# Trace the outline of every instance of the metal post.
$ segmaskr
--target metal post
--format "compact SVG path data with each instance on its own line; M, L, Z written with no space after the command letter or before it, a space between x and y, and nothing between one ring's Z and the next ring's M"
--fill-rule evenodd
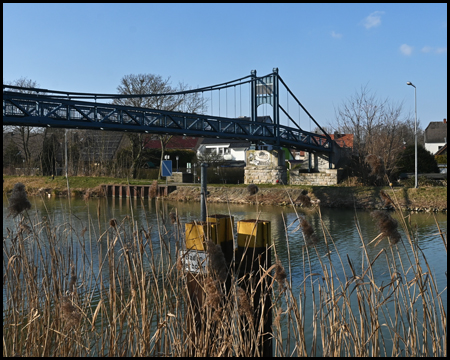
M311 172L312 162L312 154L310 150L308 153L308 170L309 174Z
M408 85L413 86L415 90L415 123L414 127L415 147L415 188L418 188L418 162L417 155L418 157L417 150L417 104L416 87L415 85L408 81L407 84Z
M238 247L236 250L236 259L238 262L239 275L242 289L247 292L247 295L252 297L254 306L254 314L253 319L247 319L248 322L253 322L254 329L262 329L263 334L259 339L257 344L260 354L264 357L272 357L272 339L270 335L272 324L272 304L270 294L270 285L268 279L263 275L271 266L271 225L270 221L258 220L242 220L237 222L237 237ZM245 337L249 337L248 326L242 335Z
M418 160L417 141L417 103L416 92L416 88L414 85L415 93L415 131L414 129L415 137L415 188L418 188Z
M256 70L252 70L251 73L252 77L251 88L251 121L256 122L257 120L257 105L256 96L257 98L256 89Z
M331 152L330 150L329 157L329 169L332 169L332 161L333 145L333 141L331 140L329 140L330 148Z
M208 164L206 163L202 163L201 166L201 192L200 196L201 208L201 221L206 221L206 207L207 187L207 170Z
M67 140L67 127L65 130L65 173L67 179L68 177L68 157Z
M272 93L273 99L273 121L275 125L275 132L278 146L280 143L280 136L279 125L280 127L279 118L279 89L278 72L278 68L273 68L273 95Z

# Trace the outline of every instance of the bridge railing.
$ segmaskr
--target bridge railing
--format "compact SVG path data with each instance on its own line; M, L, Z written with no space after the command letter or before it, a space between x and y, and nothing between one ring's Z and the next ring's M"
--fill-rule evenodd
M327 152L331 151L331 141L326 136L310 133L297 128L263 122L256 122L239 118L235 119L215 116L125 106L75 100L69 100L48 96L3 91L3 125L12 125L72 128L127 131L152 133L235 139L243 139L259 144L263 143L299 149L312 150Z

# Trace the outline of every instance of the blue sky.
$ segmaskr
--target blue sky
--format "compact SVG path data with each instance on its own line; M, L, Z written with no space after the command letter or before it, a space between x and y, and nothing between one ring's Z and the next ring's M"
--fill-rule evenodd
M396 103L403 102L405 114L414 114L414 89L405 83L410 80L417 88L417 109L422 129L431 121L440 121L447 116L447 4L3 4L3 79L5 83L23 77L35 80L41 87L49 89L101 93L116 93L121 77L128 74L151 73L171 78L172 86L183 82L195 88L224 82L245 76L255 69L258 75L268 74L277 66L280 75L300 101L321 125L334 127L335 121L335 109L364 86L381 98L388 98Z

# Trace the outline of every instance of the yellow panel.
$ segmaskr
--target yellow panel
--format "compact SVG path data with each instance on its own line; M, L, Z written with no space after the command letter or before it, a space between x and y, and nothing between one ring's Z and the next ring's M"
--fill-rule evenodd
M204 243L209 234L209 238L212 242L216 242L217 224L209 224L197 222L197 223L194 222L185 224L186 242L186 248L196 250L203 251L205 250ZM209 231L207 230L209 225Z
M238 246L242 247L246 247L248 244L248 247L264 247L270 244L271 240L271 229L269 221L255 220L247 220L245 221L238 221L237 225L238 239Z
M207 218L207 221L217 226L216 231L217 231L216 235L217 243L219 244L233 239L233 230L232 232L234 222L234 218L227 215L221 215L217 214Z

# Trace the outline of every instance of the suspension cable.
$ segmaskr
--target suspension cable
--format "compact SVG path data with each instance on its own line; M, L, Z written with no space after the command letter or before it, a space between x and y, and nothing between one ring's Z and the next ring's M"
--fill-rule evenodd
M168 96L181 95L186 94L195 93L207 90L217 90L233 86L238 81L243 84L252 81L251 79L244 82L241 81L252 76L250 75L231 81L223 83L190 90L167 93L149 94L128 95L116 94L104 94L92 93L72 92L66 91L52 90L37 88L29 88L17 86L3 84L3 89L7 88L19 90L27 90L56 94L61 94L65 95L70 94L71 99L90 99L95 97L95 96L99 99L109 99L124 98L145 97ZM45 95L49 97L57 98L62 97L57 95Z
M314 121L314 122L327 138L331 140L331 138L327 132L320 126L312 116L300 102L297 98L288 87L282 79L280 76L279 79L289 92L294 99L302 108L305 112L310 118L310 120Z
M7 88L19 90L24 90L55 94L63 94L64 96L46 94L47 97L58 99L57 98L65 97L69 93L71 99L94 99L95 96L98 99L112 99L144 97L169 96L188 94L211 90L218 90L230 87L236 85L233 83L239 82L239 86L248 83L254 80L250 79L243 82L241 81L252 76L253 75L250 75L231 81L206 87L189 90L168 93L128 95L116 94L109 94L87 93L52 90L37 88L29 88L3 84L3 89ZM257 79L262 78L265 76L256 78ZM27 94L21 94L22 97Z

